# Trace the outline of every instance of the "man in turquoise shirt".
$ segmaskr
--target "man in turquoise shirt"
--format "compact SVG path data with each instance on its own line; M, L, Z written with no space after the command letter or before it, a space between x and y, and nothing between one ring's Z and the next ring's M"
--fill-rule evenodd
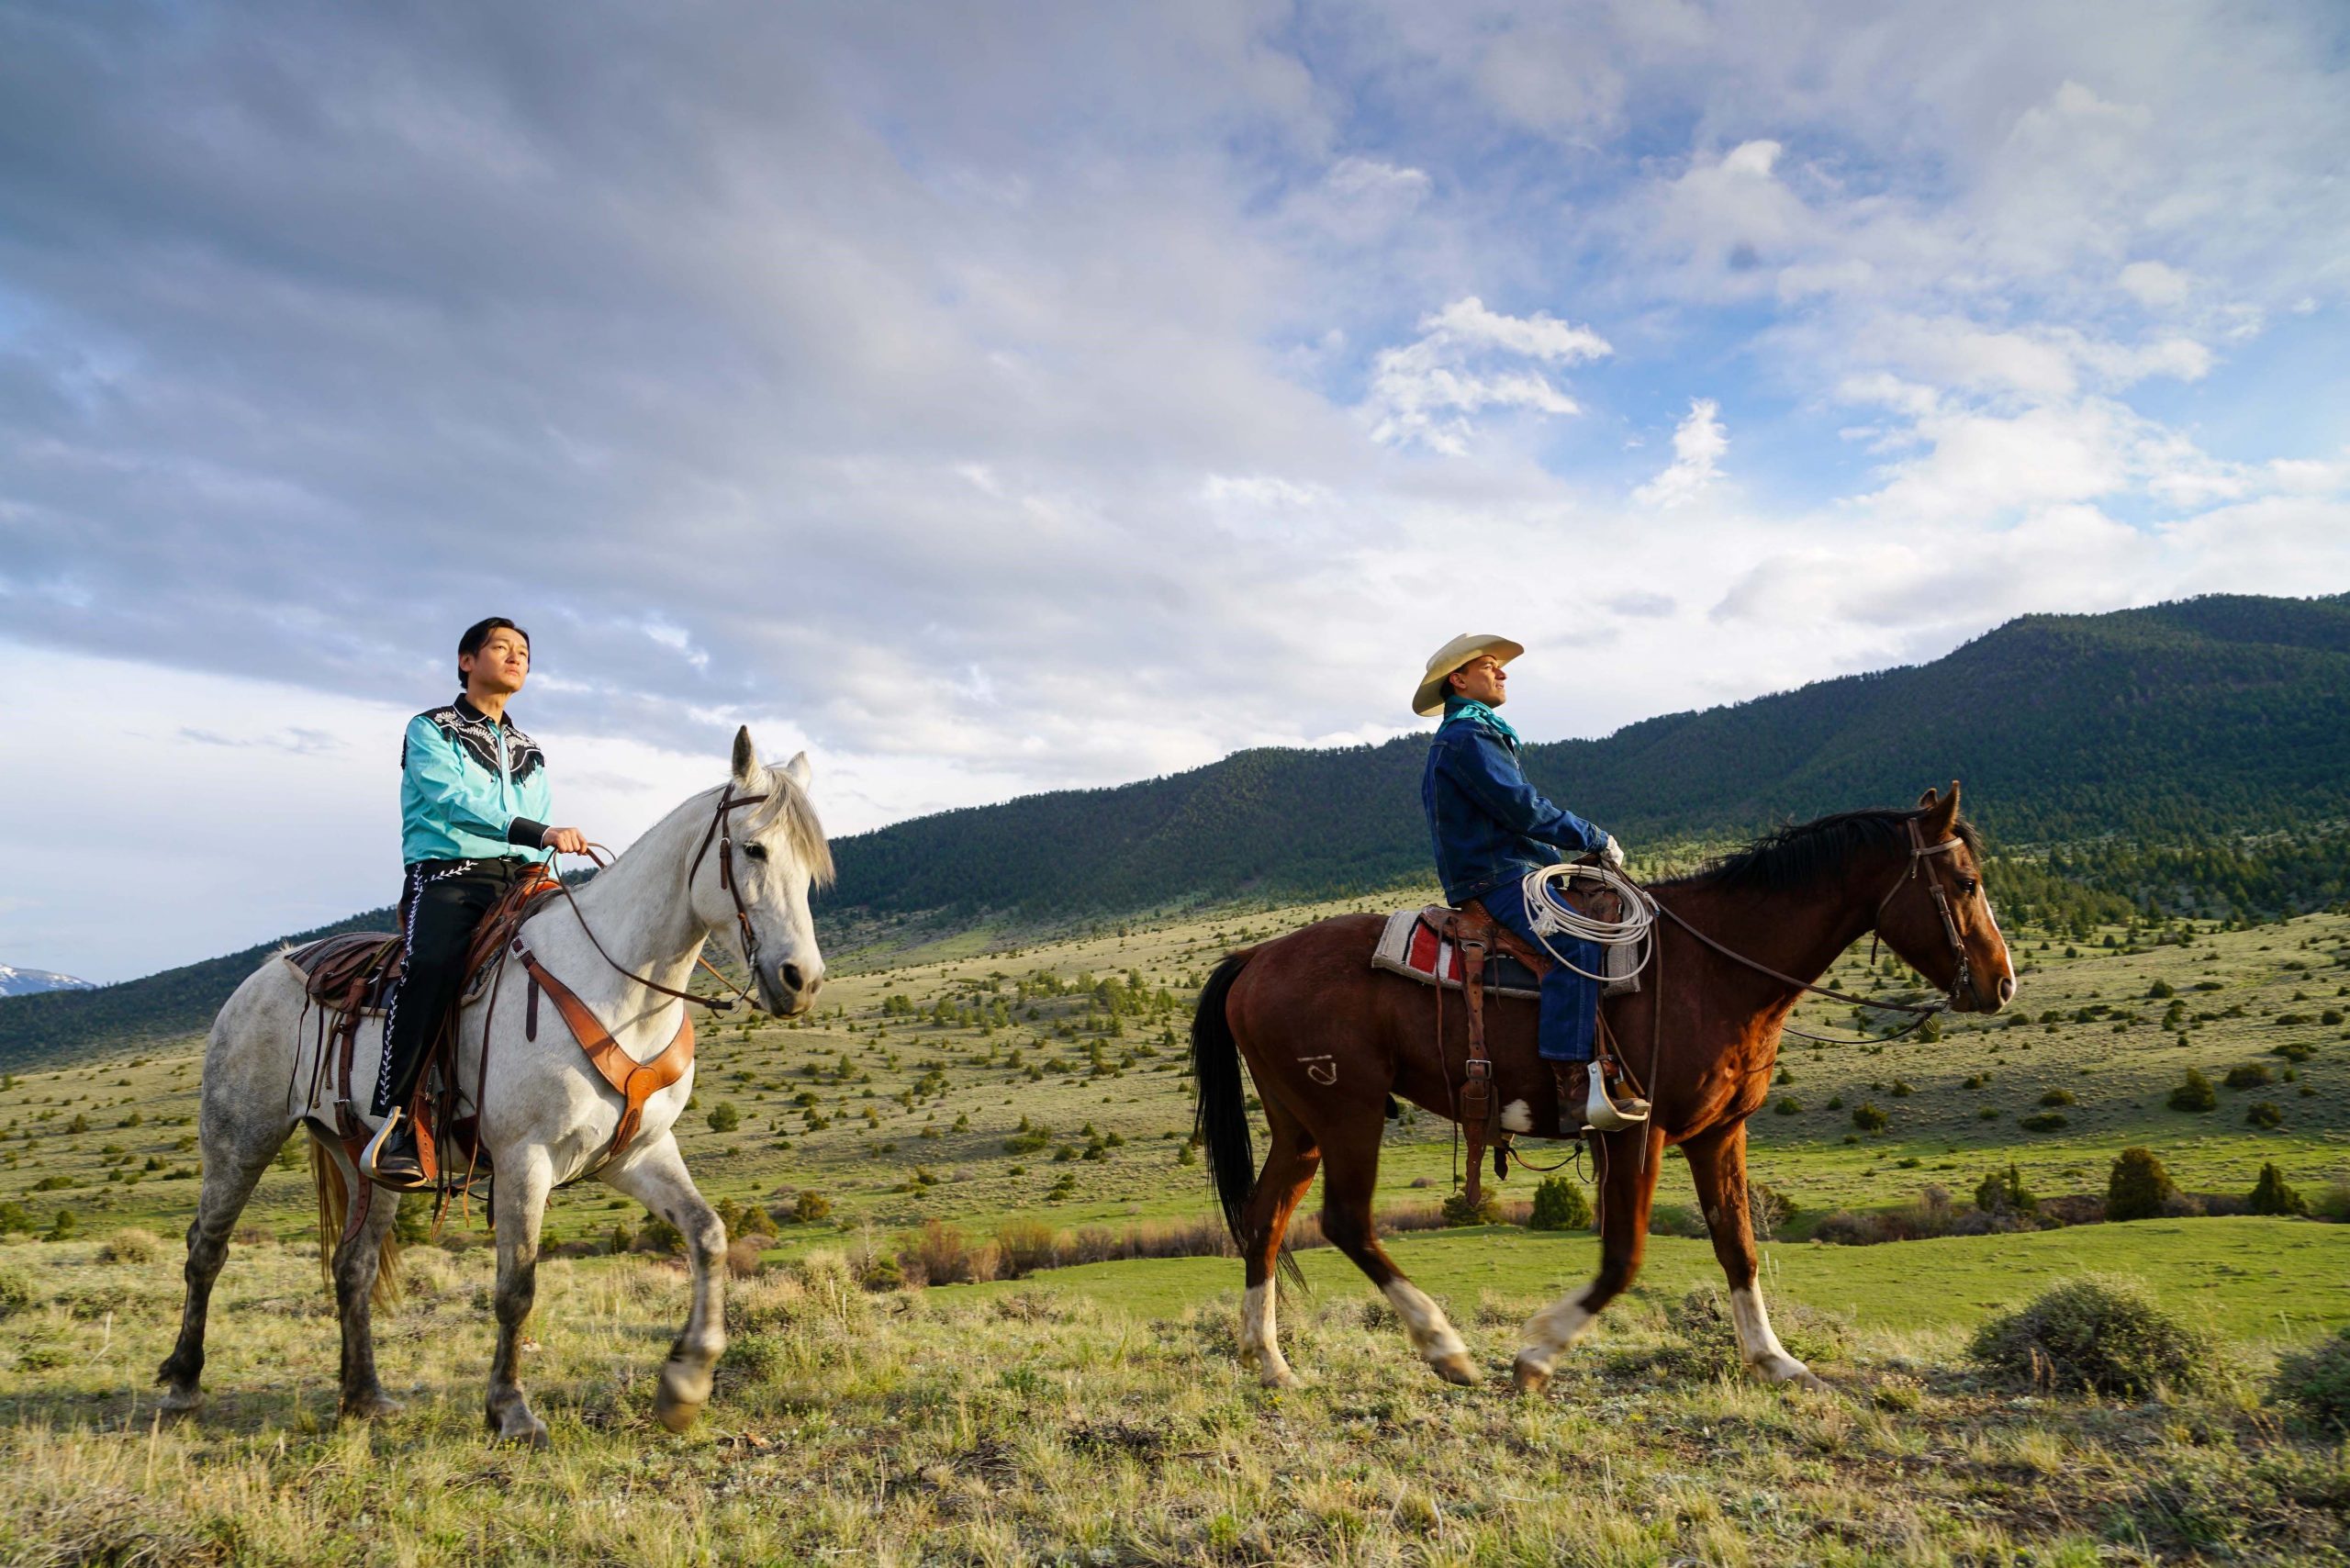
M407 870L399 906L405 946L402 975L391 996L372 1110L383 1121L361 1158L363 1171L384 1185L404 1190L426 1185L407 1107L440 1021L463 991L464 958L476 925L512 884L557 852L584 853L587 840L576 828L547 826L552 803L543 753L504 711L528 677L529 635L509 620L494 616L469 628L459 642L458 671L464 689L454 701L419 714L407 726L402 747L402 854Z

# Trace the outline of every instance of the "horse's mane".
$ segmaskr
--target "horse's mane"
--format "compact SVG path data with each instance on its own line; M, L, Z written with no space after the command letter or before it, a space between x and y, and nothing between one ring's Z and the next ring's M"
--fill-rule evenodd
M1713 858L1695 871L1657 884L1662 886L1707 886L1735 890L1801 893L1841 872L1854 856L1877 848L1907 848L1907 823L1924 815L1921 810L1864 810L1839 813L1781 827L1738 849ZM1962 816L1953 823L1953 833L1980 864L1984 854L1977 831Z
M767 767L767 801L752 810L745 826L754 833L766 833L781 822L796 856L811 874L817 886L829 886L835 878L835 866L823 829L808 797L781 767Z

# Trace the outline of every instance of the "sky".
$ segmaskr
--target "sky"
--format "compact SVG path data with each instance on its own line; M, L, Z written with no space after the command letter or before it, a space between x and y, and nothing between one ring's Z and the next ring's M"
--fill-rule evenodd
M397 736L407 716L452 696L456 633L492 612L530 630L535 671L511 711L546 747L560 819L617 846L722 773L737 723L776 761L804 748L835 834L948 807L1180 771L1248 746L1371 743L1416 729L1407 700L1429 652L1463 630L1517 638L1511 720L1546 740L1939 655L2022 612L2099 610L2199 593L2350 590L2350 12L2338 5L1416 4L948 5L121 3L0 1L0 961L117 981L389 902L397 887Z

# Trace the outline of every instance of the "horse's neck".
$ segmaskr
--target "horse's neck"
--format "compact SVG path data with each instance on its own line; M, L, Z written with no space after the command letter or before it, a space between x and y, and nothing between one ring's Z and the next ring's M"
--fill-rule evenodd
M1872 926L1879 902L1897 868L1896 860L1870 856L1864 864L1855 864L1838 892L1803 895L1729 890L1695 883L1670 905L1701 931L1735 954L1808 985L1817 982L1838 957ZM1800 996L1767 975L1748 971L1760 989L1784 997L1790 1008Z
M543 917L546 932L531 931L531 943L542 959L615 1026L674 1005L673 999L637 982L633 975L679 991L685 989L708 933L693 914L687 893L687 864L697 826L682 810L657 825L574 894L576 910L558 909ZM595 941L580 930L583 919ZM596 953L597 943L612 962Z

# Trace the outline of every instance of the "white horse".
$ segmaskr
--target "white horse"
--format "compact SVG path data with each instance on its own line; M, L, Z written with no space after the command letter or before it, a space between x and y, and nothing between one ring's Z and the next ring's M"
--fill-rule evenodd
M627 1055L641 1063L658 1056L678 1034L686 1004L652 987L681 991L711 934L728 933L767 1012L791 1016L809 1008L824 974L807 900L811 884L832 877L831 853L804 790L811 771L804 753L777 769L760 765L745 729L735 739L731 780L681 804L569 900L549 899L521 932L543 969L583 999ZM498 1439L543 1446L547 1428L529 1408L517 1378L518 1344L532 1305L543 1210L551 1190L590 1172L613 1138L623 1106L552 1009L535 1041L526 1036L522 969L508 964L488 993L465 1006L458 1020L459 1082L476 1081L487 1012L493 1035L478 1111L479 1140L493 1169L498 1332L486 1415ZM305 980L289 962L273 956L236 991L218 1014L207 1041L201 1084L202 1193L188 1236L184 1320L176 1348L159 1370L167 1411L199 1406L207 1303L233 1227L260 1177L308 1108L286 1103L301 1047ZM723 1225L691 1181L671 1130L694 1087L692 1069L645 1102L641 1125L622 1154L593 1173L681 1232L690 1253L692 1308L660 1374L655 1414L673 1431L689 1427L707 1400L722 1345ZM364 1215L330 1254L342 1334L341 1399L345 1415L369 1417L398 1409L376 1379L370 1304L396 1260L394 1193L364 1190L341 1144L312 1129L323 1209L359 1191ZM380 1048L380 1019L364 1028L353 1059L352 1100L362 1113L370 1103Z

